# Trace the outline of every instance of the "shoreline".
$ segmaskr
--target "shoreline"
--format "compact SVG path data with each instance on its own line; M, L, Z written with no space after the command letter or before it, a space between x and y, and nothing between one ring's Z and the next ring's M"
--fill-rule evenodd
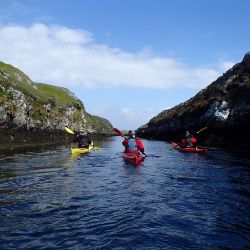
M41 135L37 136L36 134L35 139L35 140L31 138L30 137L28 141L26 140L17 141L17 143L13 143L13 141L9 142L5 141L1 141L0 146L0 155L5 154L11 154L27 152L32 151L42 151L46 149L58 147L63 146L63 145L71 147L73 142L72 140L72 136L66 134L66 136L65 137L61 137L61 139L55 139L55 136L52 141L51 139L53 138L48 138L38 141L37 140L37 139L41 139ZM238 150L233 150L229 148L213 147L207 147L203 145L197 145L197 147L201 148L205 148L209 151L217 151L238 155L244 157L250 158L250 152L246 151ZM93 138L112 136L113 135L92 135ZM61 135L61 131L59 131L59 135ZM57 133L56 136L58 135Z
M42 130L38 129L31 131L32 130L20 129L17 130L13 129L1 128L0 131L1 136L0 137L0 154L10 154L22 152L35 151L39 151L45 149L59 147L65 145L71 146L73 142L73 135L69 134L64 130ZM110 136L105 134L90 134L91 137L94 138Z
M0 128L0 153L6 152L12 153L18 151L25 151L29 149L37 149L45 147L53 147L72 143L73 135L69 134L64 130L43 130L39 129L29 130L21 128L19 129L4 128ZM207 148L208 150L215 151L215 150L220 151L227 153L231 153L248 157L250 157L250 153L248 149L243 150L242 148L238 149L235 147L228 147L212 146L198 145L198 147L203 148ZM116 134L90 134L91 137L96 137L117 136ZM141 138L148 140L158 140L151 138ZM164 140L158 139L159 141L163 141L167 142L171 144L172 143Z

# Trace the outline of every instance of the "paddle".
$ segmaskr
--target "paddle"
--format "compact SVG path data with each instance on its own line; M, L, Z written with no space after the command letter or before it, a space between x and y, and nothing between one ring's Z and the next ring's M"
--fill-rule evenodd
M65 129L69 134L73 134L74 135L75 134L72 130L67 127L65 127ZM99 147L93 147L93 149L94 150L99 150ZM92 141L92 147L93 145L93 143Z
M205 127L196 132L196 134L198 134L203 131L207 129L209 127Z
M65 129L68 133L73 134L75 134L72 130L67 127L65 127Z
M120 130L116 128L113 128L116 133L120 136L124 138L126 138Z
M169 151L174 151L172 150L179 146L178 144L174 145L175 146L171 145L173 146L168 148Z
M120 130L116 128L113 128L116 133L120 136L126 139L126 138ZM147 155L143 152L139 152L142 153L146 158Z

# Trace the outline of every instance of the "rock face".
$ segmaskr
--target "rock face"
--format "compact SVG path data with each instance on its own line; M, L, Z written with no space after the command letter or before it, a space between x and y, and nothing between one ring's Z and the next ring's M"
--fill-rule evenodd
M100 117L90 115L85 110L83 103L72 93L67 89L47 84L36 83L29 79L24 73L10 65L0 62L0 130L5 131L10 129L20 131L57 131L63 130L65 126L67 126L74 130L78 130L81 128L91 133L98 134L108 134L112 133L112 126L110 122Z
M139 128L137 132L141 137L162 139L167 141L176 140L180 140L183 135L185 130L191 131L198 139L199 144L237 150L249 151L250 147L250 89L250 53L247 53L242 61L234 66L206 88L202 90L192 98L185 102L178 105L171 109L166 110L150 120L149 123ZM203 127L209 127L197 136L195 133Z

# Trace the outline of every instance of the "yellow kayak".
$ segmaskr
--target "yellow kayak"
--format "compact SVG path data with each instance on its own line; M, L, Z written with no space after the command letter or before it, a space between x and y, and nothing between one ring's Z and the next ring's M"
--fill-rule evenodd
M74 154L79 154L86 153L92 151L94 147L93 146L92 144L91 146L88 147L90 148L71 148L71 153Z

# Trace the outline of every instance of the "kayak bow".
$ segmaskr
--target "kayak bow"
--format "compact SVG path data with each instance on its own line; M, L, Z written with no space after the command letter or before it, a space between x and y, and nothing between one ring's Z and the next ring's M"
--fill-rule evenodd
M92 151L94 147L93 146L92 144L91 146L88 147L90 148L71 148L71 153L74 154L79 154L86 153Z
M123 152L123 156L124 160L129 162L137 166L138 165L143 161L143 157L140 154L130 153Z
M185 148L180 147L177 143L173 142L172 143L173 148L179 151L184 152L196 153L201 154L205 154L207 153L207 149L203 148L191 147L183 147Z

